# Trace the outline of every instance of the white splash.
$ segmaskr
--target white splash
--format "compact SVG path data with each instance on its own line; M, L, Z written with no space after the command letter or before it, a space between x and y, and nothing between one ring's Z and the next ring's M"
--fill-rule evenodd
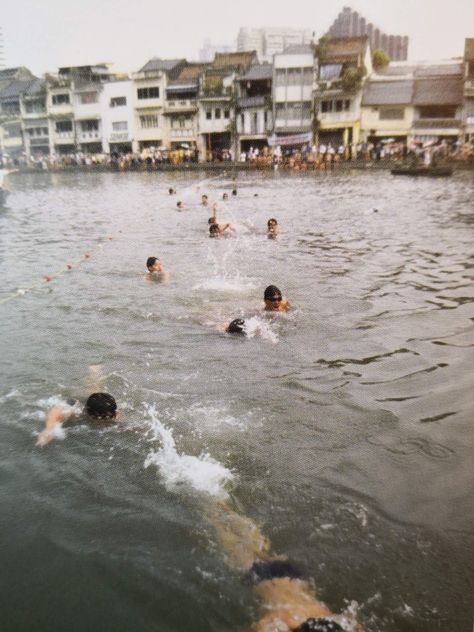
M254 316L245 320L244 330L246 337L252 338L258 335L260 337L273 343L278 343L278 335L271 329L270 325L266 320L261 318L257 316Z
M144 463L144 468L154 465L158 468L168 490L174 491L183 486L189 486L200 492L204 492L219 498L227 497L226 488L234 478L233 473L206 453L201 453L198 457L184 454L179 454L171 431L159 421L155 408L147 405L146 410L150 417L151 429L154 434L152 440L160 440L162 445L160 449L149 453Z

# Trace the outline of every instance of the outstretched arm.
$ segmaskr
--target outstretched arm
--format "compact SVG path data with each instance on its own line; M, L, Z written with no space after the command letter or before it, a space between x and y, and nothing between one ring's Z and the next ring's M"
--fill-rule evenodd
M46 417L44 430L39 435L36 444L37 445L43 446L50 442L53 438L53 430L64 422L73 413L59 406L55 406L49 410Z

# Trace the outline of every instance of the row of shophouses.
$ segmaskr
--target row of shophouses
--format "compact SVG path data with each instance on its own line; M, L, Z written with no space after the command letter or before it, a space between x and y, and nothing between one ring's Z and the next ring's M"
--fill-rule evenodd
M394 139L408 143L445 140L474 142L474 38L466 39L463 58L428 64L392 63L374 71L367 37L332 38L320 46L294 46L274 56L272 64L259 64L255 52L217 53L212 63L195 63L180 59L151 59L137 72L130 76L114 73L108 64L59 68L57 74L36 78L24 67L0 70L0 151L11 157L21 154L31 157L76 153L116 153L138 152L148 148L174 149L182 147L196 150L200 160L205 160L211 151L231 150L236 156L252 147L260 149L268 145L296 146L309 142L337 146Z

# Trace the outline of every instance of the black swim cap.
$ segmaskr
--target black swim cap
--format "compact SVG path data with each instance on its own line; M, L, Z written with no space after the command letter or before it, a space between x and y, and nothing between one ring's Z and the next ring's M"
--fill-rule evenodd
M228 333L234 333L245 334L244 330L245 322L242 318L238 318L236 319L235 319L228 325L227 330Z
M264 300L267 300L277 296L281 298L282 298L282 294L280 290L277 286L273 285L270 285L265 289L264 294Z
M209 227L209 231L211 235L214 234L219 234L219 225L216 223L211 223Z
M293 630L293 632L344 632L343 628L336 622L325 618L311 618L306 620L303 624Z
M107 393L98 392L90 395L85 404L85 412L90 416L98 419L109 418L114 418L117 411L117 406L114 397Z

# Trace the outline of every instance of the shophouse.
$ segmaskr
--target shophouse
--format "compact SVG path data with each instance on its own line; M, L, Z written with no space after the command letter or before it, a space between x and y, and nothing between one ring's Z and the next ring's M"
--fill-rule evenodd
M239 152L248 151L251 147L261 149L266 146L268 137L273 129L272 90L273 68L271 64L259 64L253 66L245 73L237 78L236 127L239 144Z
M245 73L250 67L258 62L255 51L249 52L227 53L217 53L212 64L200 76L199 99L199 150L201 159L205 159L213 153L220 153L224 150L237 152L237 142L235 116L236 108L236 98L234 82L239 75Z
M314 92L314 131L317 142L335 146L348 145L359 142L360 136L361 103L363 89L366 78L372 71L372 66L370 48L367 35L358 37L332 38L328 40L317 49L317 82Z
M163 146L167 125L164 119L164 110L167 81L175 80L186 64L186 59L177 59L165 60L158 58L152 58L139 71L132 76L134 83L134 95L133 106L135 114L135 136L140 150L150 147L158 148Z
M283 53L274 55L272 88L273 94L273 119L274 123L273 134L268 143L275 145L301 146L303 143L311 141L312 133L312 101L314 78L314 59L313 50L310 45L289 46Z
M414 78L409 75L404 78L374 75L366 82L363 90L361 106L361 140L375 144L389 140L406 143L411 133L414 113L413 104Z
M464 125L464 136L466 141L474 143L474 38L466 38L465 42L464 61L464 115L463 119Z
M23 157L25 149L22 125L22 109L21 102L23 94L37 79L26 67L18 67L0 70L0 152L3 157L13 160Z
M462 62L447 61L434 64L420 65L416 67L414 74L414 94L413 98L414 116L412 131L412 140L420 143L446 141L455 142L463 136L463 124L462 117L463 113L464 69Z
M174 80L171 78L167 81L164 108L164 145L171 149L180 149L191 150L194 157L198 146L199 134L198 100L199 88L199 76L211 65L202 63L186 63Z
M135 114L133 105L135 94L135 85L133 81L129 79L115 81L109 82L103 85L103 90L101 94L101 109L103 133L103 148L106 153L125 154L134 151L138 151L138 144L134 137L135 131Z
M49 156L50 150L49 123L47 109L47 94L46 81L43 79L35 79L25 90L22 95L21 104L22 127L25 149L25 153L28 159L32 158L37 158Z

